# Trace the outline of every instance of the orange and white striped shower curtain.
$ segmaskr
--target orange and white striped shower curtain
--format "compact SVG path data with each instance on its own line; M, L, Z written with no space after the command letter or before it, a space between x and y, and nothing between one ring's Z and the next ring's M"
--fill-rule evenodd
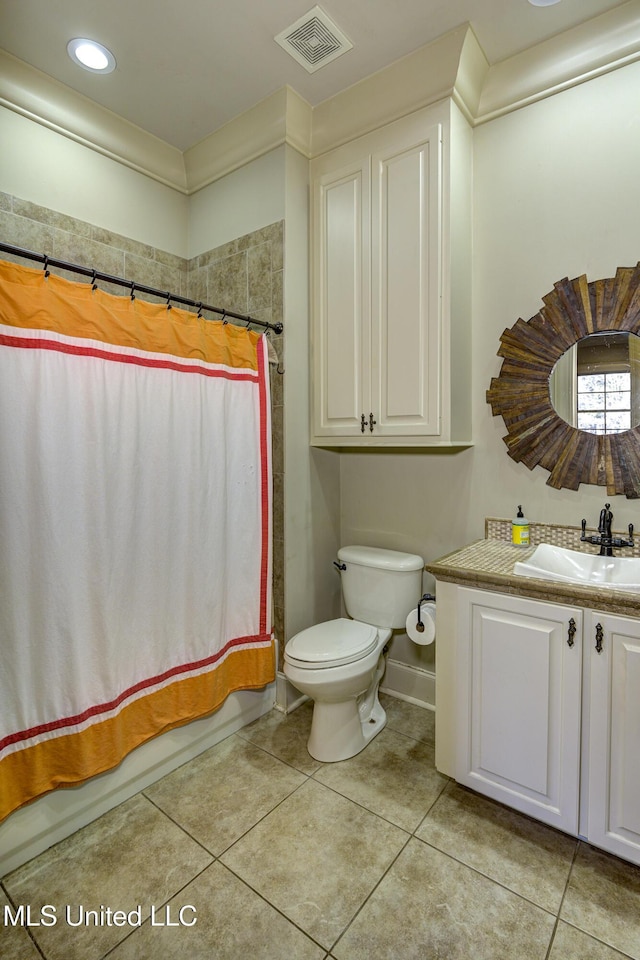
M30 268L0 261L0 820L22 805L59 786L77 784L118 764L128 752L158 734L215 710L232 690L261 687L274 679L271 627L271 480L268 369L265 338L243 328L201 319L179 309L116 296Z

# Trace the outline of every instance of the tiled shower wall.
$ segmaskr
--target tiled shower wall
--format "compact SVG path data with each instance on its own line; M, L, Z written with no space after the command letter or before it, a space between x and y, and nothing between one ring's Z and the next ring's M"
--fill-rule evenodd
M280 221L202 254L188 262L187 295L192 299L233 310L272 323L283 322L283 276L284 222ZM270 365L271 383L273 494L273 609L274 633L280 642L280 651L284 643L284 433L283 379L283 344L284 333L276 336L270 332L269 336L280 361L278 365Z
M283 221L273 224L207 252L189 261L155 248L0 192L0 241L130 280L274 323L283 320ZM284 537L283 378L275 366L271 366L273 447L274 516L273 533L273 606L275 635L282 643L284 639ZM283 357L283 335L270 335L279 358ZM39 265L0 252L0 256L35 268ZM58 270L67 279L82 281L81 277ZM108 291L127 296L127 290L115 286Z

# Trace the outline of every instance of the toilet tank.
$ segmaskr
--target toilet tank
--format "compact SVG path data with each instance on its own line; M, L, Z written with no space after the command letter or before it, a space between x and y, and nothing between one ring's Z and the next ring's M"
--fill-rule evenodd
M348 546L338 549L338 560L345 568L341 570L342 588L346 610L353 619L381 627L395 628L404 627L407 615L413 606L417 605L422 593L422 571L425 563L420 556L386 549L361 546Z

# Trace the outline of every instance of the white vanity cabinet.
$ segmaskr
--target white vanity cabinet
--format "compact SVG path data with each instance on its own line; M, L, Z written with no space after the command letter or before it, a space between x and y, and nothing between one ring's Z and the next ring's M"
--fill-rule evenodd
M393 446L468 443L470 434L469 371L470 343L468 323L469 310L468 251L470 243L470 141L454 104L446 103L414 113L342 146L312 161L311 233L312 259L312 405L311 444L323 446ZM452 252L455 248L458 283L452 297ZM452 169L460 184L451 204ZM457 374L453 400L453 377Z
M588 758L588 804L584 831L591 842L635 863L640 863L640 620L592 611L587 616L588 627L585 631L585 646L590 662L587 740Z
M582 644L582 616L579 610L555 604L543 604L523 598L460 588L457 655L457 734L455 778L463 784L568 832L578 832L581 708Z
M640 863L640 620L571 606L457 586L455 604L455 650L452 658L443 662L454 698L453 718L444 711L444 736L450 726L451 755L443 764L457 781L546 823L587 840L634 863Z

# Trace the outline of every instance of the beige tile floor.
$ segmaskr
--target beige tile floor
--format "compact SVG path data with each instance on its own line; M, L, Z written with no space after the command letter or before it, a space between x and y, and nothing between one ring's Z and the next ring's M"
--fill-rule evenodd
M501 960L640 960L640 869L482 798L441 777L434 769L434 714L385 695L388 725L360 756L339 764L325 765L312 760L305 748L312 713L308 703L287 717L275 711L221 743L3 879L0 894L0 957L4 960L220 960ZM30 904L32 919L52 917L43 905L55 906L55 924L28 927L1 924L5 903L14 917L19 904ZM101 923L83 923L82 909L96 911Z

